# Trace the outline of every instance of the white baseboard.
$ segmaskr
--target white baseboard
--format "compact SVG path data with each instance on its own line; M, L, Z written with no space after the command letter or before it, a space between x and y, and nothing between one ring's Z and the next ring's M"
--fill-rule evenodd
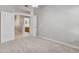
M49 37L37 36L40 37L44 39L52 41L57 43L63 45L76 49L79 49L79 47L66 43L62 42L52 39L48 38Z
M4 43L14 40L15 40L14 36L13 38L6 38L6 40L4 39L1 40L1 44Z

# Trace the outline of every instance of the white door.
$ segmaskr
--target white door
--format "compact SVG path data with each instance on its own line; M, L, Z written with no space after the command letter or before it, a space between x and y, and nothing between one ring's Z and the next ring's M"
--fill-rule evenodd
M15 39L15 35L13 34L15 34L14 29L15 28L14 25L14 14L9 12L1 12L1 43L13 40Z
M30 32L32 36L36 36L37 30L36 31L37 27L37 16L33 16L31 20L30 21Z

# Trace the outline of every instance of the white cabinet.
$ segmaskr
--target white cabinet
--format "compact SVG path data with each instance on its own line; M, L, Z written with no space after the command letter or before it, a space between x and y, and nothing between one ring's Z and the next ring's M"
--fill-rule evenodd
M1 43L2 43L13 40L15 39L15 35L14 26L14 14L10 12L7 12L1 11L0 15L1 13L0 17L1 21Z

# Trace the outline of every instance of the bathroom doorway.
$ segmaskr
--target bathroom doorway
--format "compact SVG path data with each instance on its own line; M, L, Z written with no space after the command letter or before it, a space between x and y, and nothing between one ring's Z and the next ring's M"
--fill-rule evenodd
M20 15L15 15L15 38L18 38L23 37L29 34L30 30L30 23L29 25L30 20L30 16Z
M30 22L30 17L28 16L24 16L24 31L26 32L30 32L29 28L30 30L30 24L29 20Z

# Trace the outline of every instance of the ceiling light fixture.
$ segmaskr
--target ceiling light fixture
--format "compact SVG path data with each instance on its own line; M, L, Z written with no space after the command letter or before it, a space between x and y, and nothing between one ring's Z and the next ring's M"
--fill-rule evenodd
M36 7L37 9L38 5L32 5L32 7Z

